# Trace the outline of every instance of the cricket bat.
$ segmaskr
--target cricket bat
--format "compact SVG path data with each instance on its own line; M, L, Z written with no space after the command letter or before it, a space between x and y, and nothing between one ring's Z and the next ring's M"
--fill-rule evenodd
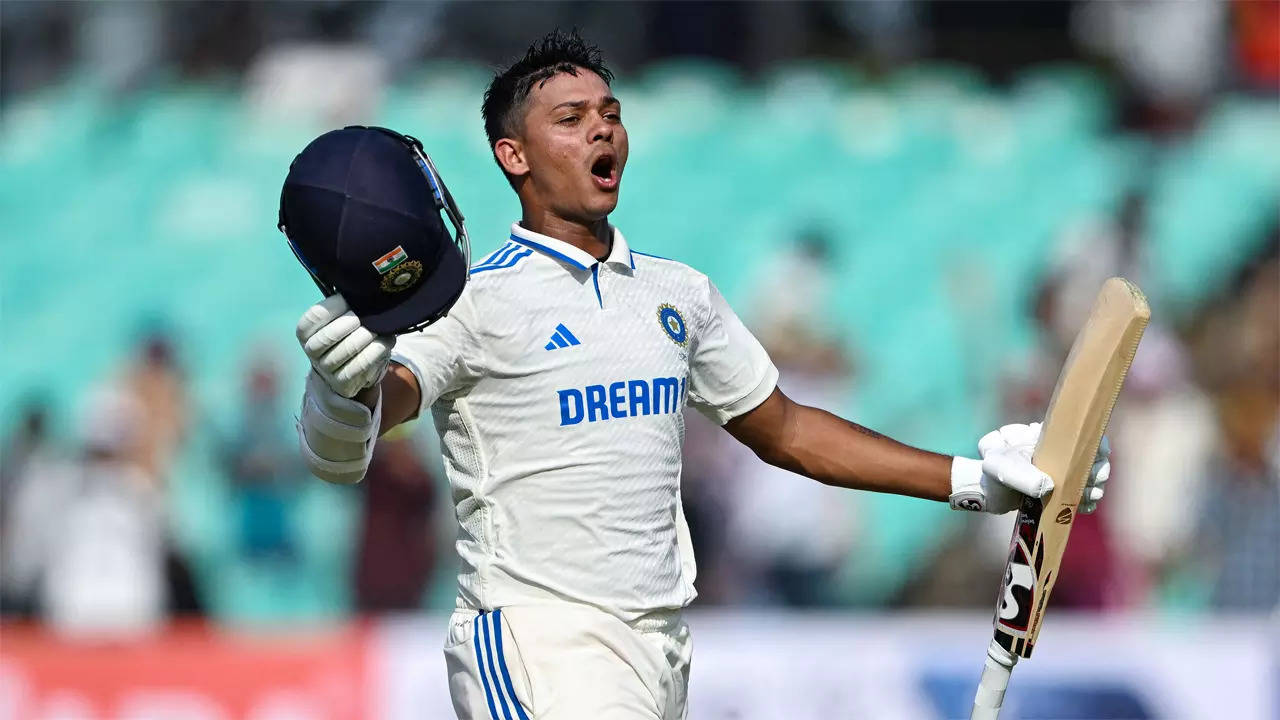
M1054 490L1044 498L1026 498L1019 511L995 612L994 631L970 720L995 720L999 715L1011 671L1018 659L1031 657L1088 476L1118 395L1150 317L1150 309L1143 293L1133 283L1118 277L1105 281L1088 319L1075 340L1054 389L1032 462L1054 480Z

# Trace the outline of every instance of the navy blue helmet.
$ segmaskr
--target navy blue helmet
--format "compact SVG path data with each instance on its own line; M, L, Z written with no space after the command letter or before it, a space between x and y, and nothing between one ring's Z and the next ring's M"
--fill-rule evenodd
M365 327L378 334L397 334L419 329L443 317L460 296L468 276L470 249L462 215L418 139L381 127L352 126L323 134L307 145L291 164L282 189L278 224L293 252L326 296L340 292Z

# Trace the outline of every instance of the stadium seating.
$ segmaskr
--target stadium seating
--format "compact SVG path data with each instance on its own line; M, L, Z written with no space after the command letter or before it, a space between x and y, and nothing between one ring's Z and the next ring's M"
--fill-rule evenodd
M1077 217L1110 213L1143 178L1152 193L1144 279L1160 312L1181 320L1217 291L1248 258L1274 218L1280 182L1280 156L1260 149L1280 146L1280 123L1268 101L1234 96L1223 100L1193 137L1166 149L1108 131L1113 105L1107 85L1084 67L1058 66L1030 70L1005 89L994 89L972 68L922 65L874 82L838 65L809 62L778 66L754 82L715 62L672 60L648 68L635 82L618 84L633 146L618 222L635 248L685 261L709 273L732 302L745 305L770 252L812 226L829 232L838 290L827 308L833 330L859 359L857 392L832 404L902 439L961 452L994 417L974 416L995 377L974 365L967 333L980 313L984 327L1014 348L1033 340L1028 305L1059 231ZM40 390L54 399L65 434L78 399L118 368L149 321L174 329L202 423L222 429L235 422L247 349L267 340L292 362L288 398L298 393L304 364L290 346L294 319L317 294L274 229L279 185L295 152L324 127L306 120L287 126L253 117L234 87L160 85L121 99L72 81L9 103L0 128L0 212L6 220L0 267L0 307L9 336L38 351L0 354L0 419L8 426L21 396ZM307 490L301 520L310 529L304 576L287 586L234 560L227 541L229 497L208 457L208 437L198 434L183 457L173 498L180 538L219 589L212 604L222 618L264 618L340 612L346 605L346 553L332 530L352 523L351 491L315 485ZM477 257L502 243L519 208L489 156L478 114L487 70L465 63L437 63L388 89L378 122L421 137L465 211ZM915 501L883 498L876 507L888 518L867 574L886 595L910 568L901 561L929 542L911 513L928 511ZM987 305L966 309L947 288L958 281L989 284Z

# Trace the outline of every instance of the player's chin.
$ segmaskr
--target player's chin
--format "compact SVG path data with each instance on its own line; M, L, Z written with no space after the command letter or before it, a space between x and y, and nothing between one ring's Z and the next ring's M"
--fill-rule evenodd
M595 190L588 195L584 204L586 209L590 215L598 218L602 218L613 212L618 203L619 197L617 186L612 189L607 191L603 190Z

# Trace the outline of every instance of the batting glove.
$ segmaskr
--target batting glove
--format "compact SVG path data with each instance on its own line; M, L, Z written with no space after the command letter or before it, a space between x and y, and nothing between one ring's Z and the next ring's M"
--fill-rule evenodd
M377 395L372 409L352 398L363 389L377 386L387 371L390 353L395 341L392 336L378 336L362 326L341 295L334 295L308 309L297 323L297 338L313 367L308 376L297 426L301 454L312 475L329 482L347 484L359 482L367 470L380 425L381 395Z
M1030 462L1042 429L1040 423L1006 425L983 436L978 443L982 461L959 457L954 459L952 469L952 491L950 502L953 508L1002 514L1018 508L1024 496L1043 497L1053 490L1053 480ZM1109 444L1104 436L1090 473L1078 508L1081 513L1092 513L1103 496L1110 473Z
M300 450L305 464L314 476L331 483L352 484L360 482L368 469L379 430L381 417L381 395L372 409L360 402L340 395L332 390L316 371L312 370L308 375L297 427Z
M315 370L330 388L343 397L351 398L364 389L378 384L386 372L395 340L395 336L380 336L365 328L340 294L335 294L308 309L299 320L296 331L297 338Z

